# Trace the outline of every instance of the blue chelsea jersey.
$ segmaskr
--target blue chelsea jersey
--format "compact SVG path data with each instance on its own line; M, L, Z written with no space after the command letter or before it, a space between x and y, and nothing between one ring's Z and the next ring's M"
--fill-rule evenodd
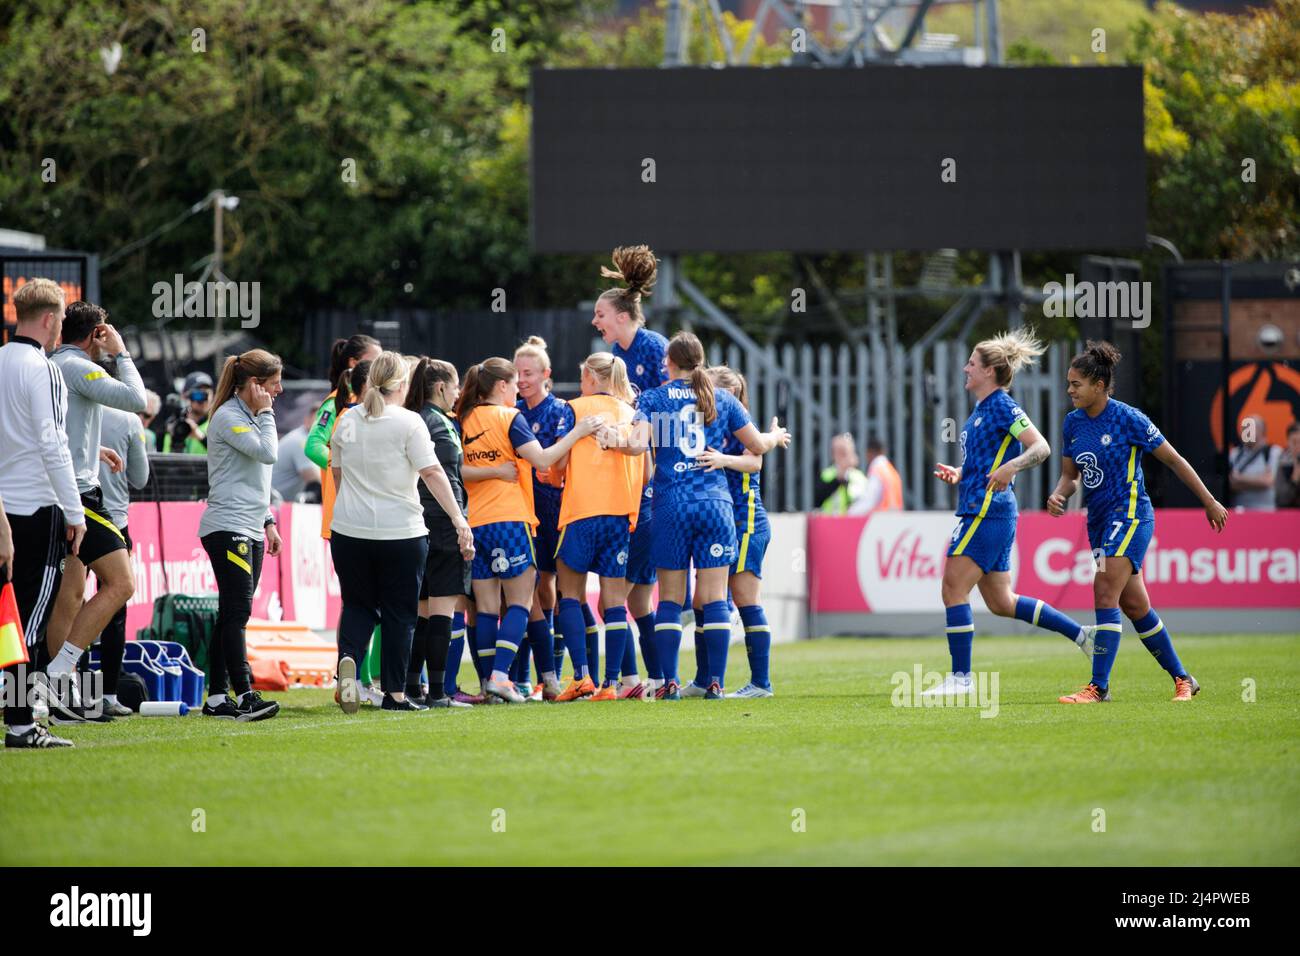
M517 407L530 431L543 448L553 445L573 427L575 419L572 409L566 401L548 393L544 399L531 409L523 398L518 398ZM558 510L562 489L541 482L537 477L536 469L532 469L535 498L539 506L545 508L552 505Z
M667 382L668 378L665 362L668 340L661 334L641 327L637 332L630 347L625 350L616 342L611 348L612 353L625 361L630 383L638 394L654 389Z
M677 380L643 393L639 398L635 420L648 420L655 454L654 498L657 502L706 500L732 501L727 478L723 470L710 471L697 466L695 458L709 447L721 449L727 437L751 422L749 415L734 396L722 389L714 390L717 412L713 422L706 424L697 409L695 392L686 381Z
M1083 409L1075 409L1066 416L1063 435L1063 457L1073 460L1079 471L1090 524L1112 515L1133 518L1154 517L1153 509L1145 488L1141 459L1142 453L1152 451L1164 442L1164 436L1142 411L1112 398L1095 418L1090 418Z
M1018 507L1013 492L1014 478L1007 488L997 493L988 490L989 476L999 467L1018 455L1011 450L1022 432L1032 426L1026 415L1006 390L999 388L976 404L961 431L959 440L962 458L962 473L958 488L957 515L974 515L993 518L1015 517Z
M760 486L761 472L749 473L726 469L725 472L734 508L735 519L738 533L751 533L766 527L768 523L761 497ZM719 451L730 456L740 456L746 454L747 450L742 443L729 433Z

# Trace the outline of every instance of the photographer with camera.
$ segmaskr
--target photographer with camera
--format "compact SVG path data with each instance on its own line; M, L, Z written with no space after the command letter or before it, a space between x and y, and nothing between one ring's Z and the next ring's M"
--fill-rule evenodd
M207 427L213 389L212 377L203 372L194 372L186 376L180 396L169 395L166 403L168 415L164 430L161 451L165 453L207 454Z

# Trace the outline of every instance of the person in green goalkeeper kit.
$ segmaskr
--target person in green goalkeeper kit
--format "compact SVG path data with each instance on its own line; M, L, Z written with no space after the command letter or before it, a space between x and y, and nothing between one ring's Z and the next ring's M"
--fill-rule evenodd
M867 476L861 471L853 437L848 432L833 436L831 443L832 464L820 471L816 502L822 513L834 515L846 515L853 501L863 494L868 484Z

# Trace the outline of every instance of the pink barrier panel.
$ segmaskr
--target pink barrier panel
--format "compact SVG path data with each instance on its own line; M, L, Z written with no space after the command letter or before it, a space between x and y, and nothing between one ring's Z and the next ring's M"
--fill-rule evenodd
M1153 604L1163 608L1300 608L1300 511L1231 512L1223 534L1214 534L1201 510L1170 509L1157 511L1155 536L1144 560L1143 573ZM931 610L937 606L946 552L956 520L952 514L933 512L885 512L863 518L815 516L809 518L808 541L811 610L820 613L901 612ZM1019 590L1066 609L1092 609L1092 559L1082 512L1054 518L1041 511L1020 515L1011 569L1013 585ZM972 606L983 608L977 590L972 596Z
M127 637L133 640L137 630L150 624L154 599L165 593L216 593L216 586L209 560L198 537L197 530L205 505L197 502L168 502L161 505L138 502L130 505L128 520L133 543L132 560L137 588L127 608ZM281 558L265 556L253 605L252 616L273 619L289 617L292 604L291 583Z

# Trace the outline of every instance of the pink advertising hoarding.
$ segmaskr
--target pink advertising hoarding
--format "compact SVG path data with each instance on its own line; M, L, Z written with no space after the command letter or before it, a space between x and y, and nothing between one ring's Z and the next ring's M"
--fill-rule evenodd
M205 504L173 502L160 504L138 502L130 505L129 527L133 543L132 559L137 590L128 605L127 632L129 639L150 622L154 599L167 592L191 594L215 593L216 587L209 561L196 533ZM285 549L280 557L265 556L253 607L254 618L295 620L315 628L334 628L340 611L338 583L326 543L320 537L320 506L293 504L276 510Z
M1241 607L1288 609L1300 608L1300 511L1231 512L1223 534L1214 534L1201 510L1158 510L1155 534L1142 569L1153 604L1162 608L1222 608ZM816 613L908 612L933 609L938 599L947 546L956 520L952 514L933 512L885 512L862 518L812 516L807 527L811 610ZM1092 559L1082 512L1054 518L1041 511L1020 515L1011 569L1013 587L1065 609L1092 609ZM977 590L971 604L982 609Z

